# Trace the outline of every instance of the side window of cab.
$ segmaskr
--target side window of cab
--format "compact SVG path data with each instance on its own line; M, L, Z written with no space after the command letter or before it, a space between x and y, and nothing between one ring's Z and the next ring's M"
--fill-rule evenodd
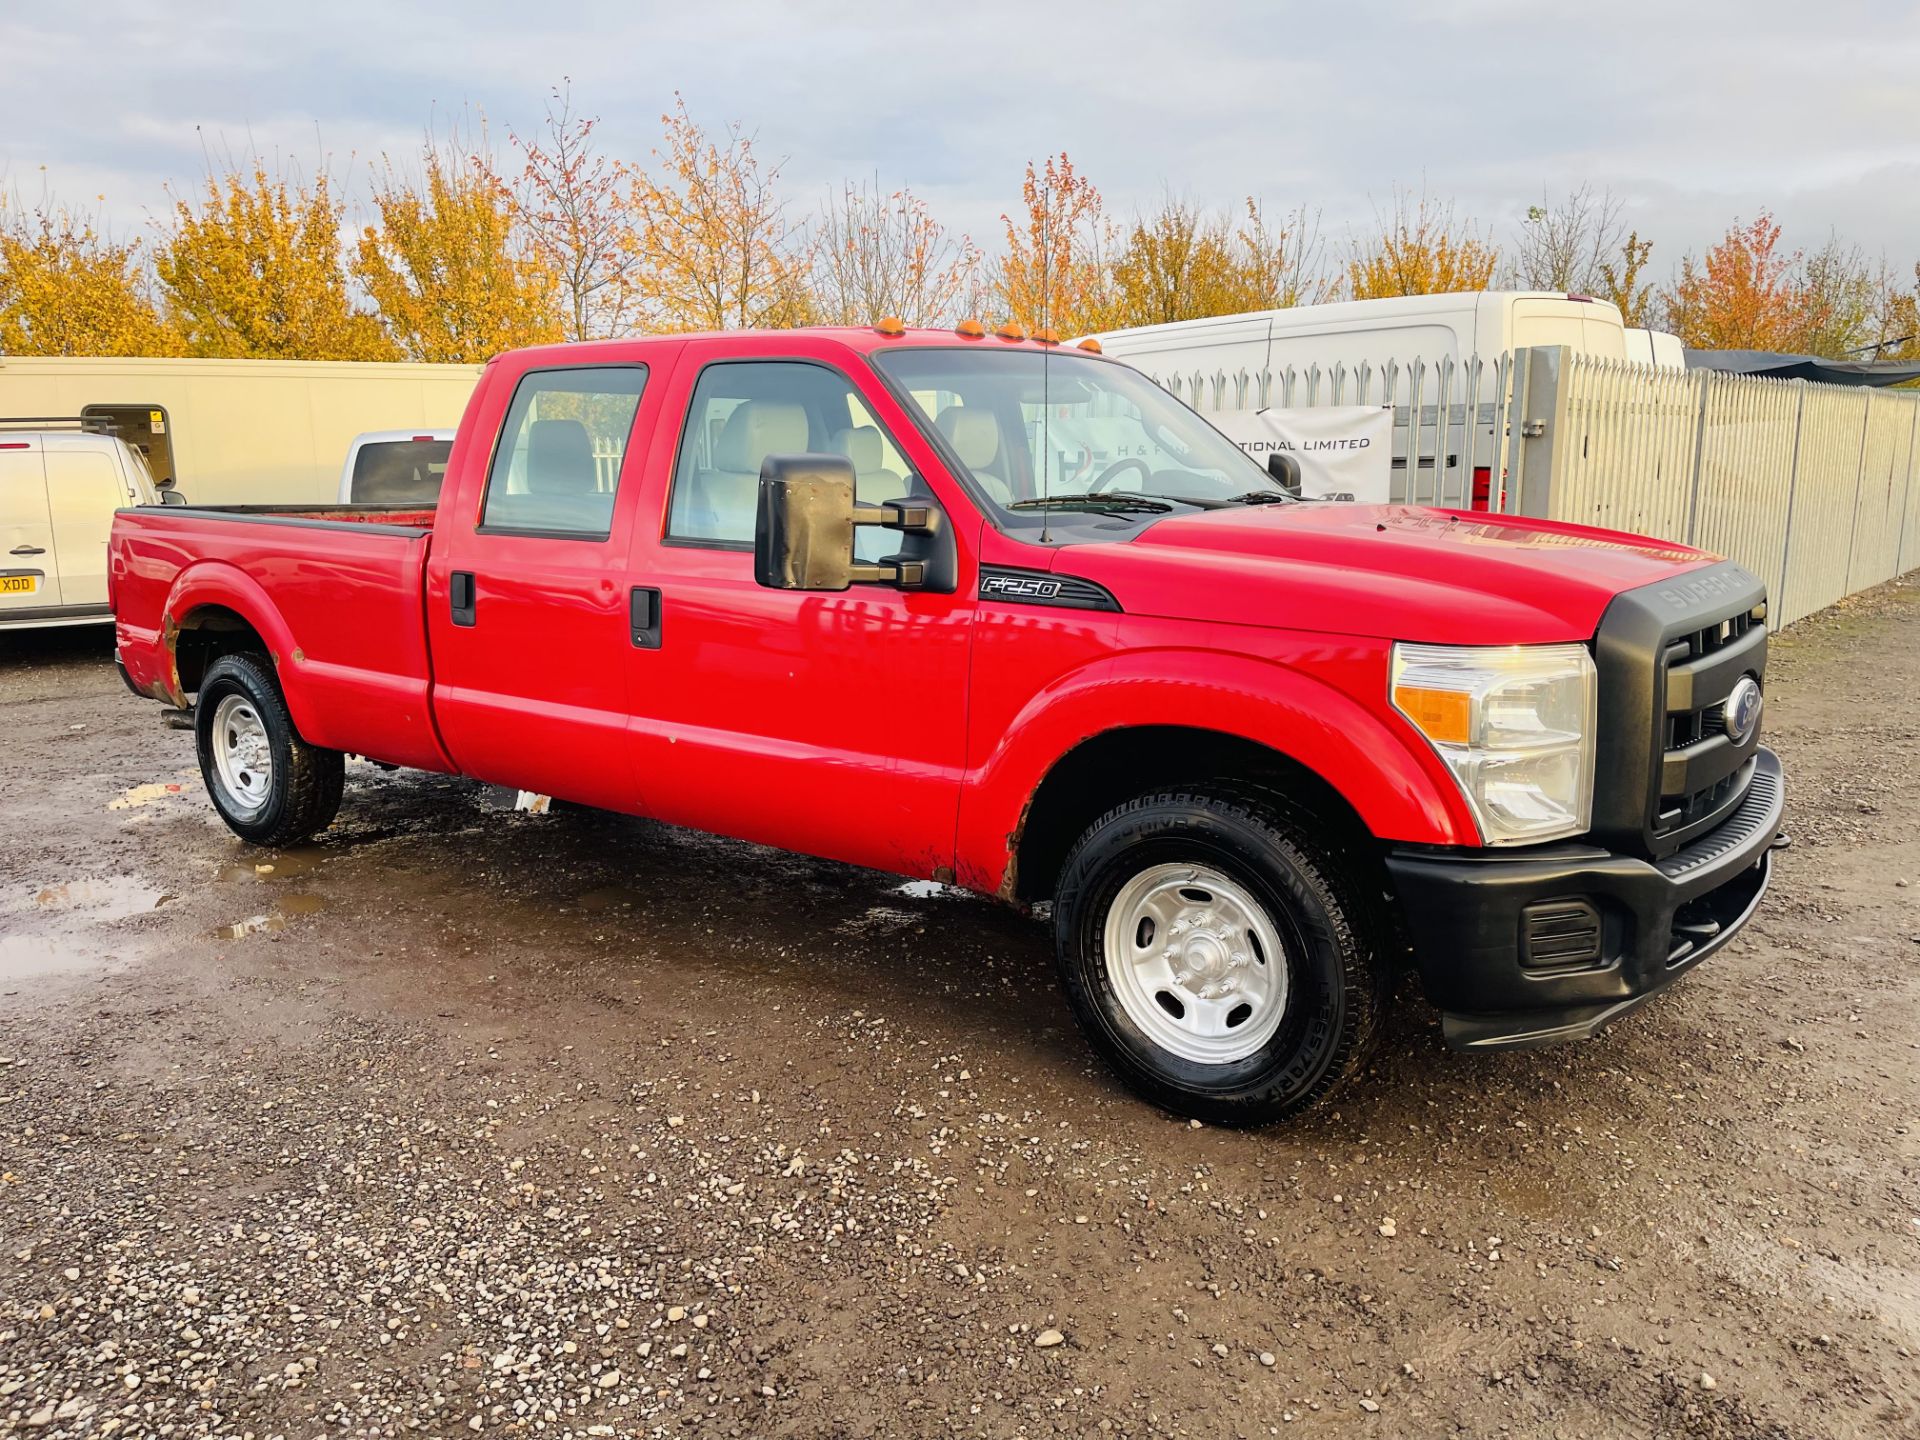
M625 365L531 371L520 379L505 417L489 470L480 528L487 531L603 541L609 536L619 478L647 374L645 366Z
M807 362L723 362L710 363L696 382L676 464L668 513L667 541L723 548L752 549L762 463L769 454L824 453L845 456L855 472L857 500L870 504L904 497L911 487L908 463L847 378L833 368Z

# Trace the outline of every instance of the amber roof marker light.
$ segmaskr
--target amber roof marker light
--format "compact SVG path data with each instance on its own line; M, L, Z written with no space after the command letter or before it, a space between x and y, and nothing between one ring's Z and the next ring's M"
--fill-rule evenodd
M1077 342L1076 348L1096 355L1103 353L1103 347L1097 339L1092 337L1086 337Z
M898 317L886 316L877 321L873 327L876 333L889 338L899 338L905 334L905 326Z
M1060 345L1060 338L1056 330L1049 328L1043 328L1035 331L1032 338L1038 343L1045 345Z
M1024 341L1027 337L1026 332L1023 327L1012 321L1008 321L996 329L995 336L1003 341L1016 342Z
M955 328L955 332L960 336L967 339L977 339L984 338L986 334L985 326L977 319L970 318L959 321Z

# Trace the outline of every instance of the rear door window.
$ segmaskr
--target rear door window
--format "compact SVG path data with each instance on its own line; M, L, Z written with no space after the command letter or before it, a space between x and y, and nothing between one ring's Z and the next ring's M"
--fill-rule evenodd
M646 377L644 366L607 366L533 371L521 378L504 421L491 464L482 516L482 529L588 539L606 539L610 533L617 486Z
M418 439L363 443L356 456L351 483L351 499L357 503L434 502L438 499L452 445L451 439Z

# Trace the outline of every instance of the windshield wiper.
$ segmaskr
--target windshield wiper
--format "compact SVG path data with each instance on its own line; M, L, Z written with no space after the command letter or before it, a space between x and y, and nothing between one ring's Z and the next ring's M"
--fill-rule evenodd
M1085 492L1016 501L1005 507L1017 511L1042 509L1063 506L1120 512L1168 513L1174 508L1170 502L1134 493L1109 493Z
M1233 497L1230 503L1253 505L1295 503L1299 498L1277 490L1247 492Z

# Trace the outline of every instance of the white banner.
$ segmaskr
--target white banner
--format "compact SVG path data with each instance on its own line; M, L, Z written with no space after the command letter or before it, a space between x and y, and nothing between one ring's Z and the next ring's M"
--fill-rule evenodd
M1343 496L1365 503L1388 503L1390 490L1393 412L1388 406L1330 406L1249 411L1208 412L1206 418L1264 465L1268 455L1276 451L1291 454L1301 466L1302 495L1320 498Z

